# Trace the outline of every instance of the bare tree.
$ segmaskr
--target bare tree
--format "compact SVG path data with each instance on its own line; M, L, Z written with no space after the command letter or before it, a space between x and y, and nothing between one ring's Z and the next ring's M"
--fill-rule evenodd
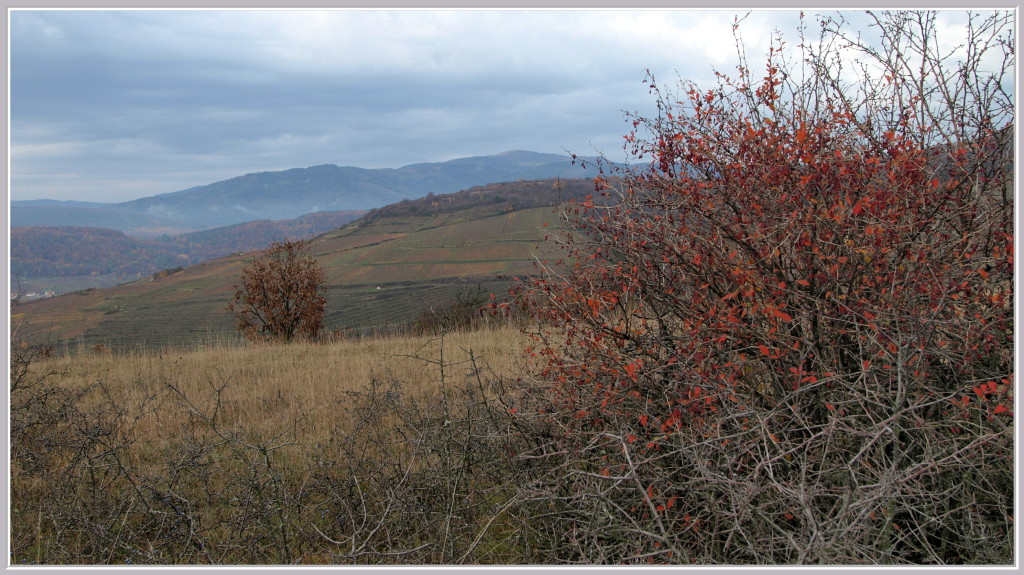
M235 313L239 331L251 340L269 340L290 341L298 337L315 338L322 329L326 300L324 295L324 272L317 262L308 252L309 241L273 242L270 247L244 269L233 299L227 309Z

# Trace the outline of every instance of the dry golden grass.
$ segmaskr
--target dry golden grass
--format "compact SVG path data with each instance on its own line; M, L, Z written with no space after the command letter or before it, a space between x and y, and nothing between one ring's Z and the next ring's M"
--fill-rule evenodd
M81 355L57 358L34 365L33 369L57 372L60 386L74 388L103 381L103 390L115 404L123 407L132 421L137 445L148 445L159 453L161 442L179 438L184 419L192 408L210 417L216 408L221 429L243 431L255 440L266 440L294 427L294 432L286 435L301 448L324 443L332 432L349 427L341 417L357 392L363 391L372 379L401 381L404 393L429 395L440 392L443 362L447 381L463 381L471 368L470 355L490 374L513 377L519 373L524 337L512 327L449 333L443 337L421 336L397 336L344 340L332 343L256 344L239 346L213 345L200 350L120 355ZM97 389L94 401L102 400ZM89 408L87 398L81 408Z
M409 561L441 564L455 560L501 562L518 556L518 529L501 527L511 520L502 510L514 485L502 441L500 415L506 412L491 382L518 378L525 336L511 327L449 333L444 336L393 336L322 343L209 345L202 349L128 354L93 353L33 359L17 395L17 458L12 473L15 497L13 561L47 563L330 563Z

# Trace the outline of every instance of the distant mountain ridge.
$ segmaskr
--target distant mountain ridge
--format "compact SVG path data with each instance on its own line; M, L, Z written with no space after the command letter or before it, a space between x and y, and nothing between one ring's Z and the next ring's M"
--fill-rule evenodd
M48 200L26 202L12 201L10 205L10 224L12 228L31 227L84 227L117 230L136 237L156 237L161 235L186 233L204 229L185 222L150 216L116 208L116 204L91 204L86 206L69 203L42 203Z
M444 162L411 164L400 168L376 168L342 167L330 164L279 171L257 172L189 189L112 204L49 202L45 201L11 202L11 226L56 225L102 227L121 230L133 235L144 236L149 228L156 227L168 234L169 230L190 231L220 227L261 219L289 219L320 211L368 210L408 199L422 198L430 194L443 194L490 183L551 178L579 178L591 175L570 156L515 150L493 155L458 158ZM143 224L137 217L152 218ZM49 213L55 221L46 221Z
M39 200L26 200L15 202L21 206L51 206L74 207L97 208L103 208L111 204L98 202L88 202L68 200L37 199Z

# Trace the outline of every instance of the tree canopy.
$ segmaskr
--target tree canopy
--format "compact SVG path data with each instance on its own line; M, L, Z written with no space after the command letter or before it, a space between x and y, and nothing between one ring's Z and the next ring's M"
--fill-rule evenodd
M324 295L324 276L322 268L308 252L309 241L289 241L275 242L244 269L232 301L227 308L235 314L239 331L252 340L289 341L299 337L311 339L317 337L322 328L326 302Z

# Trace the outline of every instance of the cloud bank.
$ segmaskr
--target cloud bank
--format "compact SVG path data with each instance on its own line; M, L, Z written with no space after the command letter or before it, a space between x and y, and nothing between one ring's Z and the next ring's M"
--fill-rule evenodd
M629 129L624 112L653 113L654 100L643 83L648 68L659 78L710 81L714 69L730 70L735 53L732 32L736 11L644 10L25 10L10 12L11 199L68 199L115 202L179 190L251 172L330 164L366 167L391 167L520 149L557 153L622 155L622 137ZM742 24L744 43L753 55L765 51L773 29L793 30L798 13L789 11L753 12Z

